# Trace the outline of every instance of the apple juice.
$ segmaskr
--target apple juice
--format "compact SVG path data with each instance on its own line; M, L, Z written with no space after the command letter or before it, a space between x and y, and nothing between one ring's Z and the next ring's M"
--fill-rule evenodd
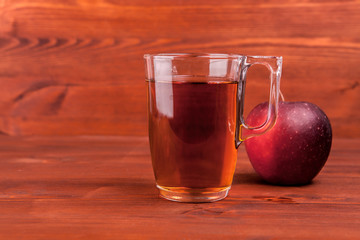
M195 189L202 189L217 190L229 188L232 182L237 156L235 145L236 97L237 82L214 78L194 78L182 76L170 81L159 81L147 80L149 98L148 102L150 147L155 178L159 188L167 189L173 191L185 191L190 188Z

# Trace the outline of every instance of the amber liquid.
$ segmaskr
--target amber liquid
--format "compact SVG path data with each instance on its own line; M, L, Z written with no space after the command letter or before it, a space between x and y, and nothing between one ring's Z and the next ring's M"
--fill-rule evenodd
M213 191L230 187L234 173L237 155L235 144L236 94L237 83L212 78L204 79L191 79L187 78L186 81L175 81L171 82L147 81L149 98L148 102L149 116L149 136L153 168L158 187L175 191L188 191L199 189Z

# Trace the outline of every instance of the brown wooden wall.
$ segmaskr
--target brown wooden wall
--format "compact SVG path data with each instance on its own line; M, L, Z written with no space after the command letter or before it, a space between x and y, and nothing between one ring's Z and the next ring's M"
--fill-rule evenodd
M212 52L239 53L251 55L280 55L284 57L282 84L281 88L287 100L301 100L313 102L321 107L331 119L335 137L360 137L360 79L360 0L281 0L277 1L229 0L171 0L87 0L0 0L0 132L10 135L75 135L79 134L134 135L147 135L146 86L144 80L143 54L161 52ZM262 67L255 67L249 74L249 83L246 101L248 108L266 99L268 84Z

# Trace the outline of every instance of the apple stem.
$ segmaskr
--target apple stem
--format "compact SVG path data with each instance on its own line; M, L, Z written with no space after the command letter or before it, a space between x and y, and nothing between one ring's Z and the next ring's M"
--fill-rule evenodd
M279 90L280 98L281 96L281 101L283 101L284 103L285 99L284 96L281 91L282 90Z

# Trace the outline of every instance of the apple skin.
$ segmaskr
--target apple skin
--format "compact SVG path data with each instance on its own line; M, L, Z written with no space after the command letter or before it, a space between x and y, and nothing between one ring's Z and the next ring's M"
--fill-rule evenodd
M332 131L329 119L323 111L317 106L308 102L279 102L278 117L275 126L264 134L245 140L245 148L252 165L256 172L266 181L272 184L281 185L302 185L310 183L315 176L319 173L326 162L330 152L332 141ZM257 105L249 114L245 122L250 126L258 126L263 123L266 118L268 107L268 102Z

